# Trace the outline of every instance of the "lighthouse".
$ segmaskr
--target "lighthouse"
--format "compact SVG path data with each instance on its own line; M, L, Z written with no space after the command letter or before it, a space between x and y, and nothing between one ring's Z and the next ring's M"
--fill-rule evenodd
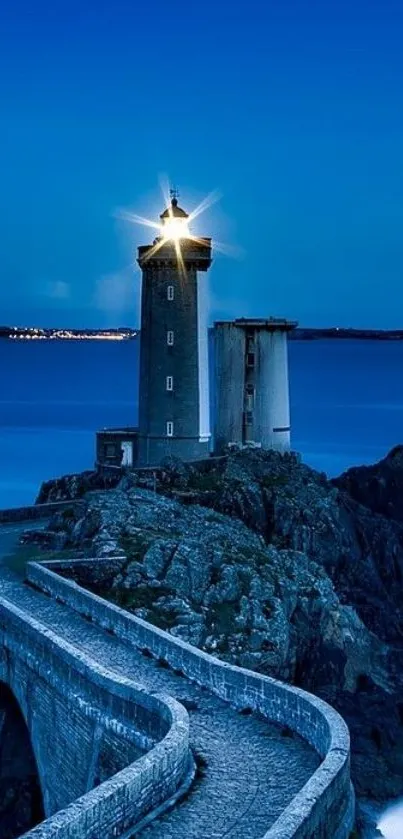
M103 429L97 433L96 468L109 475L117 470L158 466L169 455L187 462L206 459L212 453L222 455L233 445L287 451L290 447L290 419L287 340L289 334L297 326L296 322L274 317L248 318L216 322L208 335L206 273L211 264L211 238L194 236L191 230L192 216L179 206L177 192L172 190L169 203L160 216L159 223L147 222L159 231L153 242L138 248L138 261L142 274L139 382L139 420L137 426ZM214 446L210 439L210 391L212 396L214 424ZM212 374L209 388L209 368Z
M187 460L200 459L209 456L210 428L208 363L207 296L205 279L201 274L211 266L211 239L193 236L189 228L189 216L178 204L178 194L171 190L171 201L160 217L160 233L152 244L138 247L138 261L142 274L139 393L139 417L137 466L157 465L168 455Z

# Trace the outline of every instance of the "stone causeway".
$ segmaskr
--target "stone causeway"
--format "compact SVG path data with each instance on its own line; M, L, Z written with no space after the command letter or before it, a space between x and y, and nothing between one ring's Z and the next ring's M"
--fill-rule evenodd
M46 819L24 835L24 839L127 839L138 835L154 839L348 839L354 824L354 798L349 769L350 747L347 726L334 709L314 696L265 676L224 663L113 605L73 581L78 569L87 571L106 560L61 561L27 564L25 581L3 565L0 575L0 679L12 690L27 724L36 761Z

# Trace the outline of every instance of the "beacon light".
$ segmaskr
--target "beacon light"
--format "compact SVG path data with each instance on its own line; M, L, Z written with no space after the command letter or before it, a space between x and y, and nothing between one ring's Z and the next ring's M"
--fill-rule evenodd
M161 232L164 239L177 241L185 238L189 238L190 234L187 219L185 218L179 218L172 216L167 216L164 220L161 226Z
M161 215L158 222L124 210L119 213L120 217L132 223L140 224L151 228L158 232L153 244L142 257L143 263L153 258L164 245L171 242L174 246L180 274L185 276L185 269L181 246L182 241L187 240L202 246L206 245L205 240L193 235L188 227L198 216L219 199L220 195L216 191L210 194L188 215L178 204L178 191L170 188L170 201L163 191L167 206ZM215 248L223 252L231 253L231 249L216 241L214 241Z
M177 190L171 190L171 200L170 204L167 208L160 216L161 223L160 228L162 235L163 241L173 241L177 244L181 239L190 238L189 225L189 215L183 209L178 206L177 194Z

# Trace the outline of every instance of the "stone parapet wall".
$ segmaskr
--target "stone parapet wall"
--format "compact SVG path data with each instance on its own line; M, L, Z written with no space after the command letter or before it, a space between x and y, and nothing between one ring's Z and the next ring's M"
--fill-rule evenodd
M337 712L324 702L304 691L259 674L225 663L129 613L84 589L72 580L66 579L58 574L76 576L80 566L89 577L97 565L96 572L102 574L102 564L97 560L80 560L76 562L53 561L42 564L29 563L27 567L28 580L128 643L151 652L154 657L166 660L173 668L182 670L186 676L238 708L249 708L260 712L269 720L289 727L307 740L322 757L322 763L307 783L265 835L264 839L347 839L354 824L354 795L350 780L350 744L347 726Z
M25 839L76 839L80 836L108 839L126 834L148 813L173 796L187 774L189 765L189 722L186 710L172 698L144 693L132 680L111 673L1 595L0 600L0 679L10 687L20 706L30 733L44 797L46 820L24 835ZM91 770L99 759L103 742L108 766L119 767L110 777L91 789ZM150 748L148 753L137 759L139 746ZM65 799L65 806L61 810L58 795Z

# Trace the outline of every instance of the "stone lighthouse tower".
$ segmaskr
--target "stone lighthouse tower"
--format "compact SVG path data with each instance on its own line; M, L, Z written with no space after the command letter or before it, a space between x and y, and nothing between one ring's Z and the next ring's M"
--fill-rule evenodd
M208 457L210 437L208 367L207 294L205 283L198 273L207 271L211 263L211 239L193 237L188 228L189 216L178 204L177 195L172 190L170 206L161 214L161 232L151 245L141 246L138 251L138 261L142 272L139 401L138 466L157 465L169 454L187 460Z

